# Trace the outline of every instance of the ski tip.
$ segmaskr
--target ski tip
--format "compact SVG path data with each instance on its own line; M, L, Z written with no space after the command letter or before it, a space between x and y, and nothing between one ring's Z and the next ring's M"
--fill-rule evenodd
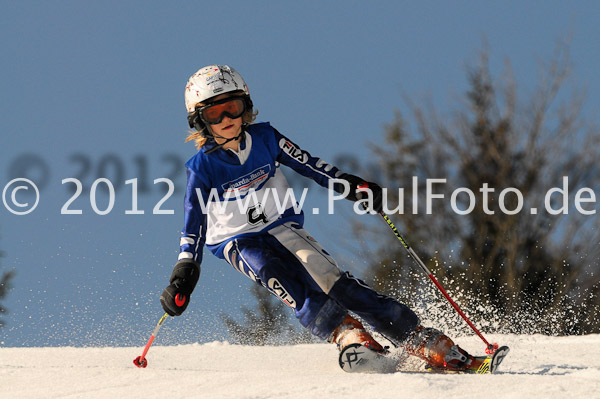
M497 371L499 366L503 361L507 354L510 352L510 348L507 346L500 346L494 353L491 358L489 366L489 372L493 374Z
M342 369L347 372L360 372L367 364L375 359L374 353L373 354L360 344L351 344L342 349L339 355L339 364Z
M345 372L354 373L390 373L396 371L397 360L387 356L385 354L379 353L360 344L354 343L356 344L351 344L342 349L339 355L339 365Z

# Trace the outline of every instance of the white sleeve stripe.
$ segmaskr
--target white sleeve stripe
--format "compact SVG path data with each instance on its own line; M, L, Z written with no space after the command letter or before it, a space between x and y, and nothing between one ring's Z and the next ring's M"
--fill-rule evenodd
M195 253L194 260L197 260L198 258L198 250L200 245L202 234L202 224L199 228L198 233L198 237L200 238L196 241L196 245L194 251Z
M307 164L308 167L317 173L318 173L328 178L329 179L334 179L331 176L325 173L314 168L310 165Z
M197 252L198 248L200 244L201 240L200 238L202 237L202 226L201 225L198 233L198 235L199 239L196 242L195 252Z

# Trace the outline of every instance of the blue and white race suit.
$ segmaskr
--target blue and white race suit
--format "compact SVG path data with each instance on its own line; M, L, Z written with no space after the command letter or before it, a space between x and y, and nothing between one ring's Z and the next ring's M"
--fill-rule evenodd
M187 186L185 198L185 222L181 237L179 259L193 259L200 263L204 244L216 256L225 260L243 274L266 287L293 309L300 323L325 340L341 322L349 311L354 312L379 332L400 342L418 325L418 318L412 310L393 299L379 294L363 282L340 270L335 261L303 227L303 214L290 194L291 190L279 166L284 165L326 187L342 173L337 168L303 150L267 123L258 123L247 126L238 151L221 149L205 154L216 144L211 141L186 163L187 173Z

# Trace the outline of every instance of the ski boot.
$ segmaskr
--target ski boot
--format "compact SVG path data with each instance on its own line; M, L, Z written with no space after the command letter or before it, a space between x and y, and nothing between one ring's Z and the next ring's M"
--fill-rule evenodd
M452 371L472 373L477 373L481 366L486 363L487 356L479 357L475 357L471 355L457 345L448 337L440 331L432 328L427 328L419 326L403 345L407 353L423 360L427 363L426 369L433 371Z
M347 315L340 325L336 328L328 340L330 342L337 344L339 350L342 351L348 346L354 344L359 344L369 349L379 353L385 353L386 351L371 335L364 327L361 322L355 319L351 316Z

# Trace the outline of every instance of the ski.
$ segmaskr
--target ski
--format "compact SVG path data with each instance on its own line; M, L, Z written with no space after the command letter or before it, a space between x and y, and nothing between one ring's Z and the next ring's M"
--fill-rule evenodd
M378 352L368 348L360 344L356 343L345 346L339 355L339 364L342 370L351 373L392 373L397 371L398 360L390 356L383 352Z
M507 346L503 346L496 350L493 355L483 357L483 362L477 370L460 370L444 369L427 367L421 370L407 370L402 368L403 361L393 356L386 352L378 352L370 349L360 344L351 344L344 348L339 355L339 365L345 372L354 373L393 373L397 372L416 373L422 372L427 373L454 374L492 374L497 372L498 368L510 350Z
M490 363L489 370L489 372L493 374L497 371L498 367L502 362L510 350L508 346L502 346L496 350L492 356Z

